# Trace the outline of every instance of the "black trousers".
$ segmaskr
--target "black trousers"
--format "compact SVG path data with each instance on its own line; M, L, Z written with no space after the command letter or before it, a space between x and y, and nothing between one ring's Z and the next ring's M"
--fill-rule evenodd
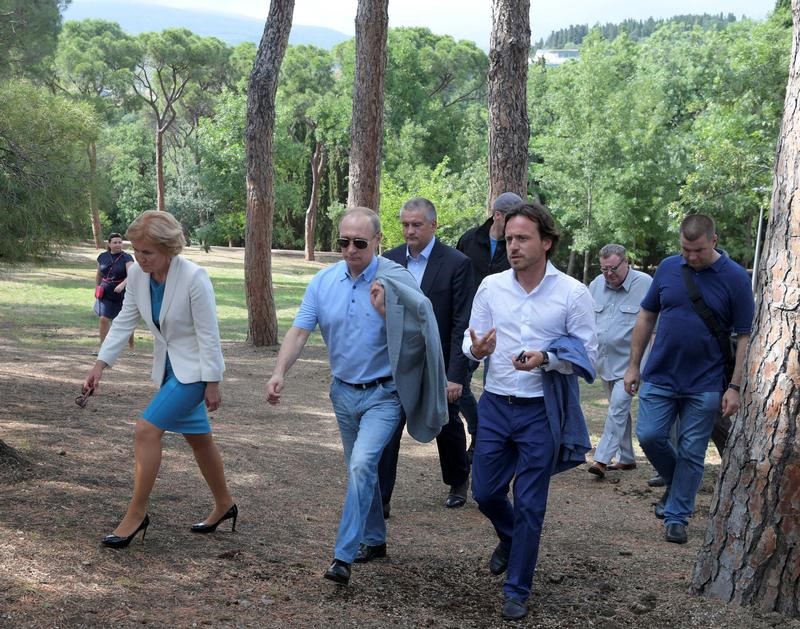
M459 485L467 481L469 474L469 465L466 452L466 440L463 423L460 417L458 404L448 404L449 420L436 438L443 483L450 486ZM401 421L391 439L384 449L378 468L379 485L383 504L387 506L390 502L396 479L400 444L406 421L404 413Z

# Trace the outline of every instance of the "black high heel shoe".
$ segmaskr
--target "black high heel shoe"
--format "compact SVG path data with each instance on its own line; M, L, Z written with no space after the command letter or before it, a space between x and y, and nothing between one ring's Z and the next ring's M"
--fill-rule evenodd
M143 520L135 531L130 535L126 537L120 536L113 534L106 535L102 540L102 545L112 548L126 548L139 531L142 531L142 543L144 543L146 532L150 522L149 514L146 514Z
M225 520L232 519L232 532L235 532L236 521L238 516L238 508L235 503L222 517L213 524L199 523L192 525L190 531L197 533L209 533L214 532L219 525Z

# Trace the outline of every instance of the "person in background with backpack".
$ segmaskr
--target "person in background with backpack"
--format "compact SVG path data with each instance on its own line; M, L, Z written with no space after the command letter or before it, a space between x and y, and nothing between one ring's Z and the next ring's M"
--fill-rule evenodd
M686 527L694 509L696 494L702 482L705 456L718 408L723 416L731 416L739 410L744 357L751 329L755 305L746 270L716 249L717 235L713 218L700 214L686 216L680 227L681 254L666 258L659 265L650 288L642 302L633 333L629 365L624 376L625 389L631 395L640 395L636 434L646 456L666 482L666 490L655 510L656 516L664 519L666 541L681 544L687 541ZM658 318L658 330L644 370L640 374L640 363ZM728 340L732 331L739 335L735 356L728 360ZM679 415L677 448L669 441L670 428ZM732 374L728 369L728 362L733 365Z
M123 239L119 233L114 232L109 235L107 250L101 253L97 259L98 268L96 274L95 301L95 311L99 318L99 331L101 344L105 340L114 318L119 314L124 299L128 268L134 263L133 256L123 251ZM131 356L135 351L135 334L131 334L128 343Z

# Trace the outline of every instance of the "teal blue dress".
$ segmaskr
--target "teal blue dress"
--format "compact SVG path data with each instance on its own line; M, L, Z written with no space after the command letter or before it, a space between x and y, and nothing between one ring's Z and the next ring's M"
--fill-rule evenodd
M143 413L144 419L163 430L184 434L206 434L212 432L204 401L206 382L183 383L179 382L172 369L168 354L167 355L164 378L160 389ZM159 319L164 293L165 284L159 284L151 276L150 281L151 308L152 320L160 330Z

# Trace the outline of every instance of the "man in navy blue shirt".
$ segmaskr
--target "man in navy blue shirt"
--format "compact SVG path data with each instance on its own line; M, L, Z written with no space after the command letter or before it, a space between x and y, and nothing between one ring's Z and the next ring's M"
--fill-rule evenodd
M681 254L666 258L660 263L641 308L633 333L629 366L624 377L626 391L632 395L639 393L639 410L636 433L642 449L667 485L663 499L656 507L656 516L665 520L665 540L684 544L687 540L686 527L694 509L695 498L703 477L704 461L717 410L724 416L732 416L738 409L744 356L750 333L754 311L754 303L747 271L716 249L717 237L713 218L700 214L686 216L680 227ZM694 282L708 307L725 333L735 332L738 336L734 371L728 382L725 372L726 362L718 341L693 307L681 270L687 266L691 269ZM642 356L656 324L658 318L658 332L644 370L640 375ZM676 418L680 417L677 447L670 442L669 431Z

